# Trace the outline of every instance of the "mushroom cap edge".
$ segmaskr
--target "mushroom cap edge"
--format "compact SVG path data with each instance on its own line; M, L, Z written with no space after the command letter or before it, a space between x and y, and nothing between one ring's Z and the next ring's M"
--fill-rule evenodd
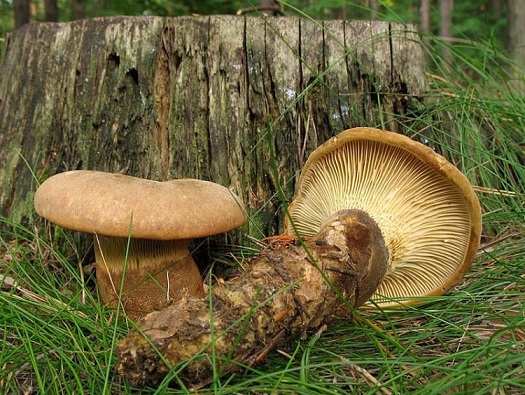
M77 231L115 237L128 237L163 240L188 239L213 235L240 227L247 219L240 199L227 188L214 182L192 179L178 179L161 182L124 175L88 170L75 170L56 174L42 183L35 193L34 203L37 214L60 226Z

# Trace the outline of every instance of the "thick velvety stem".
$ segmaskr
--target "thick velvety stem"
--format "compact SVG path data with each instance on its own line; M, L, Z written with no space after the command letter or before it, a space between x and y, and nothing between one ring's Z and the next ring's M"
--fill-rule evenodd
M167 307L174 300L178 300L185 295L200 297L205 295L199 270L188 249L189 240L170 240L166 241L141 239L120 237L111 237L95 235L94 239L97 281L99 291L103 300L108 306L116 307L119 300L127 315L134 319L138 319L150 312ZM122 283L122 294L120 288Z
M222 283L214 284L210 294L211 299L186 298L161 311L150 313L139 322L140 331L134 330L118 344L118 372L129 379L135 385L159 382L174 366L186 362L178 377L190 385L197 386L209 383L213 376L213 368L222 375L237 369L241 365L252 365L262 360L268 352L284 342L297 337L304 338L324 325L351 316L351 308L359 306L367 301L386 272L388 254L380 231L376 224L365 212L357 210L342 210L333 215L316 236L302 244L279 243L264 250L234 277Z

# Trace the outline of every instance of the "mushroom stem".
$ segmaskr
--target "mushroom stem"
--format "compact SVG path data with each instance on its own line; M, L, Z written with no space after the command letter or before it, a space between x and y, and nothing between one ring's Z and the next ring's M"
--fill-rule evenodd
M270 350L296 337L303 337L341 318L348 318L352 308L363 305L373 293L386 272L388 254L381 232L373 219L361 210L341 210L332 216L314 237L303 244L278 243L262 251L245 270L222 284L213 285L210 296L214 311L209 310L210 300L186 297L161 311L148 314L139 323L139 330L135 329L117 346L118 372L131 380L134 385L159 382L175 365L186 364L177 377L194 386L203 386L211 381L214 369L222 374L261 362ZM214 359L200 353L212 353Z
M189 240L170 240L166 241L103 236L95 235L94 240L97 280L102 299L107 305L115 307L120 299L128 316L138 318L148 312L166 307L170 303L174 300L178 300L187 295L203 297L204 293L201 275L188 249ZM123 292L120 294L121 284Z

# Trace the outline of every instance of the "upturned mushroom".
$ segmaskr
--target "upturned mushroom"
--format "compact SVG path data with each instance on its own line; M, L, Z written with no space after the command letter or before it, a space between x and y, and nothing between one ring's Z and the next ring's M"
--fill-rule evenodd
M313 237L330 217L340 210L351 209L363 210L376 222L384 238L389 257L386 274L367 306L396 307L423 302L430 296L442 295L459 282L471 266L479 245L482 225L479 201L467 178L451 163L428 147L400 134L369 128L362 127L344 131L317 148L309 157L301 173L295 198L289 207L289 216L286 220L285 234L298 235L306 239Z
M96 265L97 284L103 301L110 306L115 306L120 301L129 317L138 318L154 310L160 309L184 296L204 297L202 278L188 248L191 239L222 233L241 226L246 218L239 199L226 188L212 182L190 179L180 179L162 182L142 179L119 174L83 170L60 173L47 179L37 190L34 199L36 213L56 224L69 229L93 234Z
M117 371L130 380L133 385L156 384L171 372L177 371L177 380L182 381L196 389L210 383L214 378L261 362L269 351L298 337L305 337L351 314L352 310L368 300L386 270L387 252L377 224L361 210L340 210L326 222L316 235L303 243L273 242L228 279L211 285L209 298L184 298L161 310L146 315L117 346Z

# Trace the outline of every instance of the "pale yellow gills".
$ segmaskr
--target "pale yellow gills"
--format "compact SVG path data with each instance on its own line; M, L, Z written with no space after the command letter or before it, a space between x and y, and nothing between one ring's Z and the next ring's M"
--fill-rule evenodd
M297 194L289 209L290 217L287 221L285 232L289 234L297 233L304 238L312 237L335 211L352 208L364 210L377 222L389 251L388 272L372 298L373 303L386 307L399 307L424 301L424 296L441 295L457 284L470 268L479 244L481 229L481 212L478 200L469 182L461 172L444 158L429 148L402 135L370 128L357 128L342 132L321 146L311 154L303 169L299 180Z

